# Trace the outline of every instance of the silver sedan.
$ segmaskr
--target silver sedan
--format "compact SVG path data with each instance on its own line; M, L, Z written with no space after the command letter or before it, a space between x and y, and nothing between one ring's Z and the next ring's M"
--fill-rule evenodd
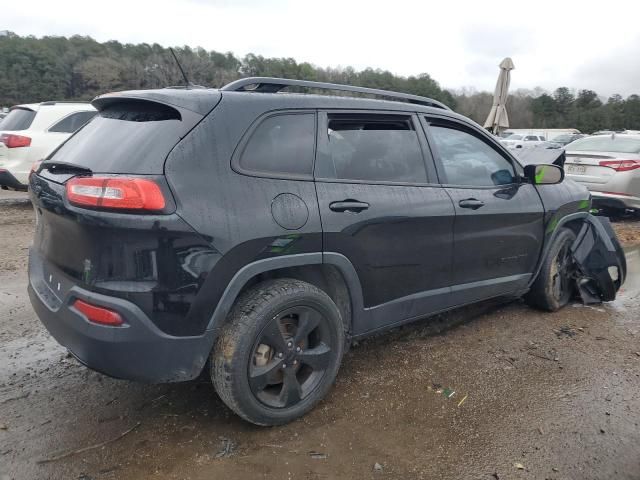
M566 152L565 172L567 177L585 185L591 192L595 206L616 209L632 209L640 212L640 135L630 134L608 134L606 135L594 135L577 140L568 145Z

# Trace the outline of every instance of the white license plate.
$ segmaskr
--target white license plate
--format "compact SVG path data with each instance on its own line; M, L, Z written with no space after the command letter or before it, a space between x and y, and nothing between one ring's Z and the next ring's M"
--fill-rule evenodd
M586 173L586 166L582 165L567 165L567 173L572 174L582 175Z

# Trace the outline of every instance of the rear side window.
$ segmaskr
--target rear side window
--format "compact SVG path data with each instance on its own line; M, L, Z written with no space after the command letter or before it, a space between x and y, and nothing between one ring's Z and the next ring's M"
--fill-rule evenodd
M68 139L52 156L52 160L63 161L86 167L97 173L136 173L159 174L163 173L164 161L171 150L194 124L182 120L180 112L174 108L154 102L139 100L126 100L107 105L89 122Z
M35 111L29 109L19 108L15 108L9 112L9 113L5 118L0 121L0 130L7 131L16 131L29 129L36 115Z
M484 141L466 130L438 124L431 124L429 129L435 144L436 149L446 177L443 183L454 185L478 187L506 185L515 182L515 172L512 164Z
M49 128L48 132L63 133L73 133L95 116L97 112L93 111L84 111L73 113L65 117Z
M315 113L288 113L274 115L263 120L252 133L240 156L238 164L240 170L252 174L271 176L292 176L310 178L312 174L315 143Z
M424 160L417 135L411 117L402 115L368 114L364 115L350 114L329 114L327 128L327 156L318 167L317 176L321 178L378 182L427 183L427 178Z

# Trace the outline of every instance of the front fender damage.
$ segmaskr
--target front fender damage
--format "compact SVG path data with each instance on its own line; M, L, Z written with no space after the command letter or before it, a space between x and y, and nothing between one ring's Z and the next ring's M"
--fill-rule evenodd
M584 218L584 222L571 248L571 252L575 263L575 275L577 290L584 304L590 304L614 300L618 291L626 279L627 267L624 252L610 223L608 218L589 215Z

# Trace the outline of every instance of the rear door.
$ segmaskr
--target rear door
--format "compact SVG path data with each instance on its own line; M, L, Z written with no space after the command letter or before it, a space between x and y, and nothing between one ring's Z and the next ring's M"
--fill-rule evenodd
M354 334L361 333L444 308L449 304L449 286L451 282L451 272L454 208L448 195L436 182L435 169L415 114L397 112L325 111L319 113L318 145L315 172L316 186L323 229L323 251L343 254L354 266L362 286L364 305L369 314L364 324L354 325Z
M543 239L543 205L533 185L519 181L518 167L485 133L462 122L438 117L424 117L425 125L434 155L439 177L454 204L455 212L452 294L457 305L512 292L527 285L537 262Z

